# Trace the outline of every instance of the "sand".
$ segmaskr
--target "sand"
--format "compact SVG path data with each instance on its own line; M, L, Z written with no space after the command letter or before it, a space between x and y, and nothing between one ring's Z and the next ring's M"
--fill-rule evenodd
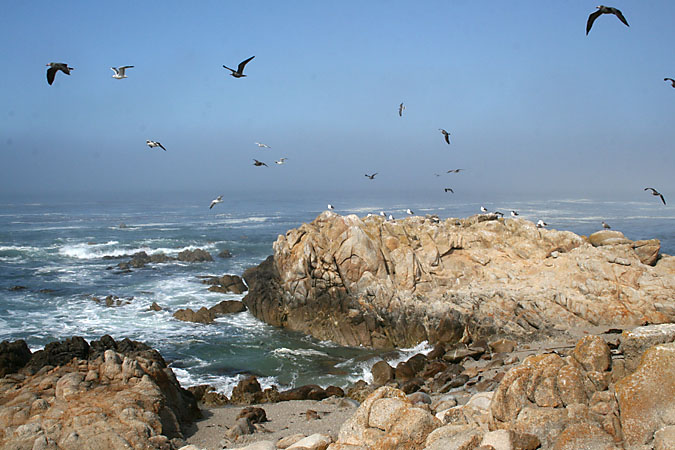
M186 434L186 442L202 449L213 450L225 448L234 448L243 447L251 443L265 440L275 443L282 438L296 434L303 434L307 436L316 433L331 435L336 441L341 425L354 413L357 408L356 404L349 400L333 398L322 401L303 400L255 405L264 409L268 418L268 422L258 425L258 430L254 434L241 436L234 442L225 439L226 430L235 423L237 415L245 407L241 406L228 406L212 408L201 408L204 418L194 424L192 428ZM318 419L308 419L306 414L309 409L318 412Z

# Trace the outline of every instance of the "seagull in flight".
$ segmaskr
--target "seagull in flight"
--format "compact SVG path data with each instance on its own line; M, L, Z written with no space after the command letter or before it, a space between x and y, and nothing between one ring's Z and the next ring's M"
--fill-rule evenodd
M256 145L261 148L271 148L271 147L263 143L257 142L255 142Z
M611 229L611 226L605 222L603 221L602 220L602 225L603 229Z
M365 177L370 178L368 179L373 180L378 173L374 173L371 175L365 174Z
M449 192L454 193L454 190L451 188L444 188L444 192Z
M67 75L70 75L70 71L75 69L69 66L65 63L59 63L51 62L45 65L51 67L47 71L47 80L49 85L53 84L55 78L56 72L60 70Z
M151 148L155 148L158 147L166 151L166 148L159 142L158 141L146 140L146 144Z
M449 136L451 134L449 133L444 129L439 129L443 135L445 140L447 144L450 144Z
M288 158L283 157L278 160L274 162L278 165L283 165L287 159Z
M621 11L616 8L601 5L597 6L597 10L589 15L586 28L586 36L589 33L594 22L600 15L605 14L613 14L623 23L627 26L629 26L627 21L621 12Z
M675 87L675 80L673 78L669 78L668 77L664 78L664 81L669 81L674 89Z
M648 187L644 189L645 191L649 190L653 191L650 193L655 196L659 196L664 205L666 205L666 202L662 194L657 191L657 190L653 188Z
M542 220L540 218L536 224L537 228L542 228L547 226L549 225Z
M210 205L209 209L211 209L216 205L219 203L223 202L222 197L224 196L220 195L215 199L213 200L212 201Z
M126 68L127 69L135 67L133 66L123 66L118 68L116 67L111 67L111 69L115 72L112 76L112 78L117 79L129 78L125 75Z
M463 170L465 169L452 169L450 170L449 170L445 173L458 173Z
M405 110L406 109L403 103L401 103L398 110L399 116L403 117L402 116L403 110Z
M268 167L266 163L256 160L258 159L253 159L254 163L252 164L255 166L263 166Z
M232 71L231 76L235 77L236 78L247 77L243 73L245 67L247 63L251 61L255 56L253 56L245 60L240 63L239 64L236 71L224 65L222 66L226 69Z

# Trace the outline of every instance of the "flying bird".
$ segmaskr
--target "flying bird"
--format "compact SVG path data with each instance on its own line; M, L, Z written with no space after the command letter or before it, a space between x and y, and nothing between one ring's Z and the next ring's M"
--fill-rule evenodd
M659 196L664 205L666 205L666 202L662 194L657 191L657 190L653 188L648 187L644 189L645 191L649 190L653 191L650 193L655 196Z
M209 209L211 209L217 204L223 202L222 197L224 196L220 195L215 199L213 200L212 201L210 205Z
M444 129L439 129L443 135L445 140L447 144L450 144L449 136L451 134L449 133Z
M247 77L243 73L245 67L247 63L251 61L255 56L253 56L245 60L240 63L239 64L236 71L224 65L222 66L225 68L231 71L231 76L235 77L236 78Z
M135 67L133 66L123 66L118 68L116 67L111 67L111 69L115 72L112 76L112 78L117 79L129 78L125 75L126 68L127 69Z
M594 22L600 15L605 14L613 14L623 23L627 26L629 26L627 21L621 12L621 11L616 8L601 5L597 6L597 10L589 15L587 23L586 32L586 36L589 33Z
M253 159L254 163L252 164L255 166L263 166L268 167L266 163L256 160L258 159Z
M602 225L603 229L611 229L611 226L605 222L603 221L602 220Z
M449 192L454 193L454 190L451 188L444 188L444 192Z
M403 103L401 103L398 110L399 116L402 116L402 111L406 109Z
M53 84L55 78L56 72L60 70L67 75L70 75L70 71L75 69L69 66L65 63L59 63L51 62L45 65L51 67L47 71L47 80L49 85Z
M146 144L151 148L159 147L165 151L166 151L166 148L159 142L158 141L146 140Z
M665 79L664 77L664 81L670 81L673 88L675 88L675 80L671 78L666 77Z
M283 165L287 159L288 158L283 157L278 160L274 162L278 165Z
M256 145L261 148L271 148L271 147L263 143L255 142Z
M365 177L370 178L368 179L373 180L378 173L374 173L371 175L365 174Z
M452 169L450 170L449 170L445 173L458 173L463 170L465 169Z
M549 225L542 220L540 218L536 224L537 228L542 228L547 226Z
M519 215L519 213L517 211L511 210L510 213L512 217L515 217Z
M409 215L414 215L414 213L411 209L407 209L406 212Z

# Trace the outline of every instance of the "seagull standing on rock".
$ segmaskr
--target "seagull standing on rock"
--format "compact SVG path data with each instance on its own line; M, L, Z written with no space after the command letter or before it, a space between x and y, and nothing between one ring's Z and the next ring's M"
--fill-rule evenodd
M629 27L629 25L627 21L621 12L621 11L616 8L601 5L597 7L597 11L590 14L587 21L586 34L588 35L594 22L600 15L605 14L612 14L616 16L622 23Z
M224 65L222 66L226 69L231 71L232 72L230 75L236 78L247 77L243 73L245 67L247 63L251 61L255 56L253 56L245 60L240 63L239 64L236 71Z
M406 212L409 215L414 215L414 213L411 209L407 209Z
M210 205L209 209L211 209L217 204L223 202L222 197L224 196L220 195L215 199L213 200L212 201Z
M602 225L603 229L611 229L611 226L606 223L607 222L602 221Z
M335 209L333 205L332 204L328 204L327 206L328 210L333 210Z
M486 213L489 211L483 206L480 207L481 212Z
M540 218L536 224L537 228L542 228L547 226L549 225L542 220Z
M111 69L115 72L112 76L112 78L117 79L129 78L125 75L126 68L127 69L135 67L133 66L122 66L118 68L116 67L111 67Z
M151 148L155 148L158 147L166 151L166 148L159 142L158 141L146 140L146 144Z
M60 70L67 75L70 75L70 71L75 69L69 66L65 63L59 63L51 62L45 65L51 67L47 71L47 79L49 86L53 83L55 78L56 72Z
M512 209L510 213L512 217L515 217L519 215L519 213L513 210Z

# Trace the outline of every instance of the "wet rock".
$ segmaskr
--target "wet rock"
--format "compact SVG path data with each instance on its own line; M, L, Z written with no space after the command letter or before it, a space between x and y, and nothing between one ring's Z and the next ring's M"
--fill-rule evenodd
M223 258L231 258L232 256L231 252L227 249L224 249L218 253L218 257Z
M155 311L160 311L163 309L155 302L153 302L149 308L150 310Z
M1 378L10 373L15 373L26 365L31 358L32 354L25 341L23 340L18 340L13 342L3 341L0 344L0 378Z
M246 309L244 305L241 301L229 300L225 300L208 309L217 317L228 314L236 313L244 311Z
M28 289L24 286L19 285L15 285L11 287L8 289L11 291L22 291Z
M184 262L208 262L213 261L212 257L207 251L200 249L196 249L194 250L187 250L181 251L178 255L177 260Z
M183 309L179 309L178 311L174 312L173 317L179 320L198 323L207 324L212 324L216 317L216 313L210 310L205 307L202 307L196 312L189 308Z

